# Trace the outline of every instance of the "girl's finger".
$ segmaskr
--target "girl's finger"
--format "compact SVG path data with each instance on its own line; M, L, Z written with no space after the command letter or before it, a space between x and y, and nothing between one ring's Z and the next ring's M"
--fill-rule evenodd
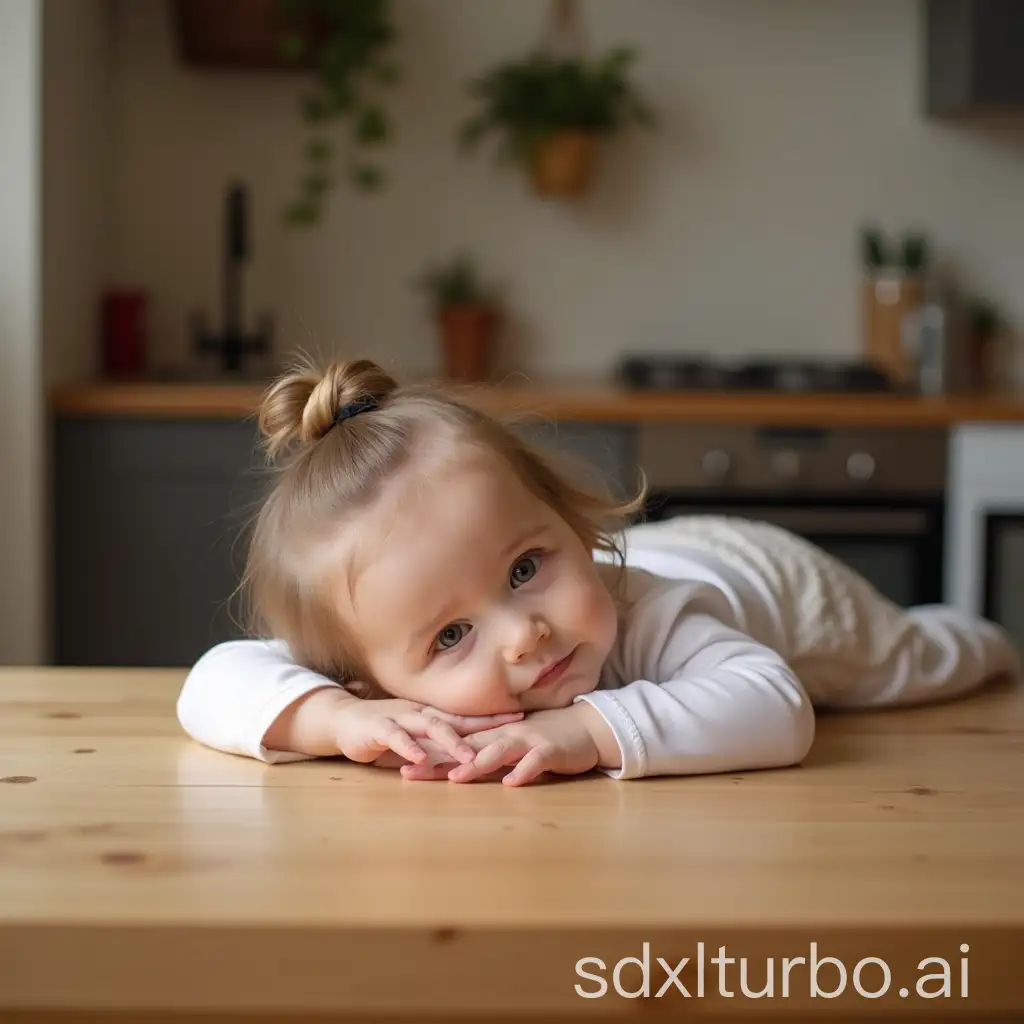
M403 778L415 781L443 781L448 778L448 773L452 768L451 762L432 766L422 765L405 765L400 770Z
M496 741L483 748L472 763L460 765L449 773L450 780L456 782L468 782L497 770L505 765L515 763L528 747L525 740L515 737L507 737Z
M524 712L514 712L485 716L470 716L456 715L429 708L424 713L430 715L434 715L449 723L461 734L471 733L521 721L524 717Z
M483 749L477 754L473 766L486 771L493 771L507 764L513 763L529 749L528 741L519 737L508 736L498 740Z
M462 740L454 728L446 722L431 715L426 715L426 726L427 736L435 742L457 762L471 762L475 755L475 750Z
M385 749L389 749L405 758L409 761L418 764L428 759L427 752L413 740L411 736L395 722L389 720L381 721L375 738Z
M385 750L373 760L372 765L384 768L397 768L408 764L408 760L391 750Z
M520 786L533 781L540 777L548 769L549 755L548 751L541 747L535 747L526 754L502 780L504 785L513 786Z

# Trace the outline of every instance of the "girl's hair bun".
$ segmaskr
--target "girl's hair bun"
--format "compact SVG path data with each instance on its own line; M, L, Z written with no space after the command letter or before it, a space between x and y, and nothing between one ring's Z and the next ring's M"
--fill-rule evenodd
M270 458L295 445L307 447L317 443L334 425L337 412L348 403L369 398L382 405L397 385L396 381L371 360L361 359L350 361L334 361L321 368L309 363L303 363L275 380L265 394L259 412L259 425Z

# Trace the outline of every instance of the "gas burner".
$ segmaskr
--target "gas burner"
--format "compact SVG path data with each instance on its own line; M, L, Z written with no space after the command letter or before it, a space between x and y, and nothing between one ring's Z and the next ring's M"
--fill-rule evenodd
M876 393L894 390L892 382L879 370L865 363L836 361L832 362L795 359L760 360L726 364L693 357L655 354L647 356L627 356L622 359L616 370L616 378L629 388L643 390L712 391L775 391L791 393Z

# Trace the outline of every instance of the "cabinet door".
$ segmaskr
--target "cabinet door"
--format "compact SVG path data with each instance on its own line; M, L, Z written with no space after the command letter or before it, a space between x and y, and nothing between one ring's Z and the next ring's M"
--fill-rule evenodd
M232 421L188 422L60 420L56 430L55 551L55 658L59 664L126 666L188 666L214 644L244 635L243 608L237 590L246 559L247 528L267 481L260 469L253 424ZM634 486L629 472L632 462L629 428L588 424L554 424L526 429L527 435L575 458L587 473L608 481L613 491L625 494Z
M519 429L525 439L536 444L545 452L551 452L568 459L568 468L578 481L610 490L617 499L633 497L638 489L635 432L631 427L613 424L567 421L554 423L532 423Z
M1024 61L1020 58L1024 45L1024 5L1018 0L927 0L924 8L927 70L927 111L938 116L961 116L1001 114L1024 118Z
M245 522L254 511L262 480L254 461L256 436L251 424L231 422L153 422L119 421L60 421L56 433L55 528L55 658L59 664L133 666L188 666L212 644L241 635L241 606L236 593L246 554Z
M1024 651L1024 531L1024 505L1017 511L1004 510L987 514L985 520L984 603L983 614L1003 626L1019 646Z

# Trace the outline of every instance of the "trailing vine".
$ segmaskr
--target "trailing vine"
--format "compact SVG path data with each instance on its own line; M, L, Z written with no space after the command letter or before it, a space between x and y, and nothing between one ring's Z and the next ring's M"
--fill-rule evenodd
M328 195L341 180L347 179L360 191L371 192L381 188L385 178L375 156L393 135L392 119L375 95L375 88L390 86L397 81L397 69L386 57L396 37L388 0L277 0L288 27L282 41L282 55L287 62L309 66L314 74L313 89L300 98L300 113L312 134L304 149L304 165L297 198L287 207L286 218L291 224L307 226L320 222ZM348 158L330 128L345 120L350 124L350 143L355 152Z

